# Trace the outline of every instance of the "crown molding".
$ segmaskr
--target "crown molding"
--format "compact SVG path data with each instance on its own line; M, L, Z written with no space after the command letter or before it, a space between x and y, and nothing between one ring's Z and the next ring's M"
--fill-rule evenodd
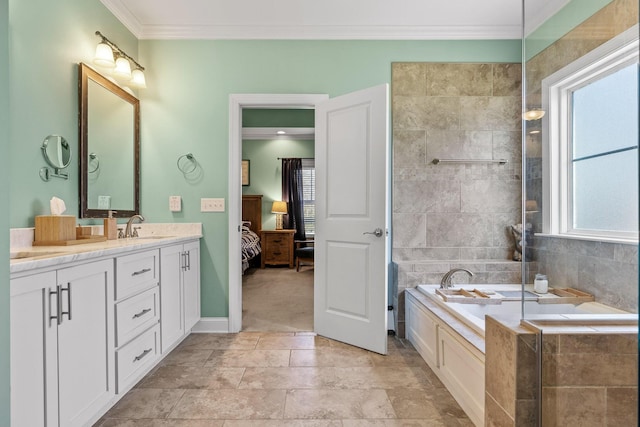
M517 39L521 38L521 29L519 25L511 26L394 26L372 25L368 26L340 25L323 26L317 25L236 25L232 26L218 25L197 25L181 26L169 25L163 26L149 25L141 27L138 33L128 27L139 39L208 39L231 40L432 40Z

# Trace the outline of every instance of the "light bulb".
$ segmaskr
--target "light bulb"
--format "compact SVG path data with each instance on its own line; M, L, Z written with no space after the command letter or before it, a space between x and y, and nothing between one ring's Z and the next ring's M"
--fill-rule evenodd
M113 57L113 52L110 46L104 43L99 43L96 48L96 50L93 62L100 66L112 68L115 66L114 55Z
M115 63L115 68L113 72L115 76L124 80L130 80L132 77L131 69L129 61L123 57L118 57Z
M132 75L131 80L129 83L129 87L139 88L143 89L146 88L146 83L145 76L142 70L140 69L136 69L132 71Z

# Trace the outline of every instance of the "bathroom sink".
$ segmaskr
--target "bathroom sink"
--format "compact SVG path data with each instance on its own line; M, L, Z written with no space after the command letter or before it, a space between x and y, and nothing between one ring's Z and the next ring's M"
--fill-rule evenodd
M30 251L19 251L17 252L10 252L10 260L15 260L33 258L41 258L55 256L64 252Z

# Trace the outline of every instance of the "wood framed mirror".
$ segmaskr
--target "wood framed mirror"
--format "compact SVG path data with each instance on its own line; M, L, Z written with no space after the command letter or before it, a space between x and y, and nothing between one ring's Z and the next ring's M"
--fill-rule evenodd
M129 217L140 212L140 105L138 99L85 64L79 63L79 126L80 218L103 218L108 216L108 211L116 211L115 217Z

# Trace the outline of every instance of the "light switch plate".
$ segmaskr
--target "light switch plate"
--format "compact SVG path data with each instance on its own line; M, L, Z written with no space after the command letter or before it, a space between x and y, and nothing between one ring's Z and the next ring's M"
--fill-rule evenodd
M181 196L170 196L169 199L169 207L171 212L180 212L181 210Z
M201 198L201 212L225 212L225 198Z

